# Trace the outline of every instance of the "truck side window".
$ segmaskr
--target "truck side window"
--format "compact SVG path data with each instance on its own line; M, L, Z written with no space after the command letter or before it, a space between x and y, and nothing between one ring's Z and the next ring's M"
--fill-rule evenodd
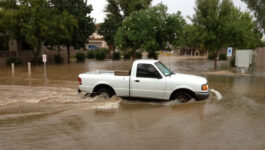
M137 67L137 72L136 76L138 77L147 78L158 78L156 77L161 76L160 74L153 65L149 64L138 64Z

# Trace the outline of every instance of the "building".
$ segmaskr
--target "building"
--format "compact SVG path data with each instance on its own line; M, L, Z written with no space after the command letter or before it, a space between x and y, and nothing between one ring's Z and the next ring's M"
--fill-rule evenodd
M91 49L106 48L108 48L108 46L106 42L104 40L103 36L100 35L96 32L94 32L89 38L88 43L86 47L86 49L90 50Z

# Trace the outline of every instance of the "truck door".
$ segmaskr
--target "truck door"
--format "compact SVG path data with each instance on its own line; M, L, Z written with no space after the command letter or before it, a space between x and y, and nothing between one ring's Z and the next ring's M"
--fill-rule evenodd
M136 75L132 77L131 76L130 85L130 93L132 97L150 98L159 99L163 99L164 97L166 85L166 83L165 79L159 72L152 64L143 64L139 63L137 66L136 71Z

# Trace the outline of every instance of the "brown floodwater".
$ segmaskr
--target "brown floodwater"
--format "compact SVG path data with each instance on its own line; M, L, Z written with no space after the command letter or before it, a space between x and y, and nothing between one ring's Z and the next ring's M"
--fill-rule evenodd
M26 66L17 66L13 76L10 67L0 66L0 149L6 150L51 149L57 150L72 149L138 149L176 149L185 150L194 149L203 150L207 149L224 150L265 150L265 78L251 75L246 76L234 75L210 75L206 73L212 71L213 63L204 59L169 57L160 59L175 72L196 74L207 77L210 87L222 93L223 99L219 101L213 93L207 100L199 102L192 100L184 105L174 101L152 101L114 97L110 99L105 99L98 97L93 98L77 93L77 77L79 73L95 70L119 70L130 69L132 61L88 61L84 63L77 63L57 65L47 64L47 81L43 77L43 66L32 66L32 76L28 76ZM218 67L223 70L226 66L226 62L221 62Z

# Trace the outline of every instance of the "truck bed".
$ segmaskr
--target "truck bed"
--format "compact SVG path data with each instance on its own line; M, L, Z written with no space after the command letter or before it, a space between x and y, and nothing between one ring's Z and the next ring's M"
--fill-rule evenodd
M98 71L87 72L79 75L79 76L82 80L82 85L79 85L79 89L88 93L92 93L94 88L98 85L104 84L111 85L111 86L115 91L117 96L128 96L129 94L129 85L130 80L129 71L116 71L100 70L96 70Z
M106 75L115 76L113 75L118 76L130 76L130 71L124 70L111 71L105 70L96 70L98 71L87 72L84 74L91 74L102 75Z

